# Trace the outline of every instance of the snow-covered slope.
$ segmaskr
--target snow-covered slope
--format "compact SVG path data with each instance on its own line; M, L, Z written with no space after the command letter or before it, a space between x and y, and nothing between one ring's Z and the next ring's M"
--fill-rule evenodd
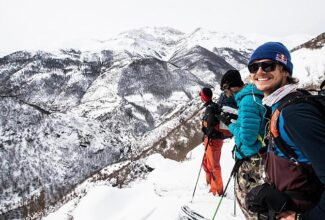
M293 52L292 57L293 63L295 63L294 70L294 74L293 76L299 79L299 85L302 87L315 87L315 85L320 85L320 84L325 78L325 65L324 61L325 53L325 47L320 48L322 49L314 49L312 50L304 48L298 50Z
M183 49L176 52L174 54L170 59L169 62L178 67L182 67L180 68L189 72L186 74L193 74L198 77L201 81L211 85L211 88L220 83L221 78L223 73L230 69L235 68L225 61L225 58L214 53L200 46L196 46L189 49Z
M241 35L235 33L231 33L211 31L202 28L198 28L191 33L186 35L182 40L180 43L179 47L185 47L190 48L196 45L199 45L211 51L215 48L231 48L236 50L251 49L255 47L256 46L256 42L252 41L249 39Z
M101 181L92 184L88 181L79 186L78 191L85 191L85 196L80 199L74 199L55 212L48 215L44 220L67 220L72 218L75 220L85 220L94 219L99 220L112 219L137 220L144 219L153 220L178 219L180 215L180 207L183 205L188 205L210 219L213 215L219 201L221 197L215 197L210 193L205 181L205 175L203 170L201 173L196 192L192 201L192 196L203 153L204 147L199 145L187 155L187 159L182 162L178 162L164 158L158 154L151 155L142 162L154 170L141 179L133 182L126 187L121 189L114 187L109 182ZM231 180L227 191L227 195L223 200L215 219L223 219L227 220L236 219L245 219L237 205L237 209L236 216L233 215L234 202L233 187L233 180ZM221 161L224 184L228 180L233 163L231 156L231 150L234 143L232 139L223 145Z
M325 53L325 32L316 37L294 48L292 54L292 59L295 66L295 70L294 68L295 75L300 81L299 83L301 87L315 87L315 85L319 85L324 80L325 72L325 65L324 61Z

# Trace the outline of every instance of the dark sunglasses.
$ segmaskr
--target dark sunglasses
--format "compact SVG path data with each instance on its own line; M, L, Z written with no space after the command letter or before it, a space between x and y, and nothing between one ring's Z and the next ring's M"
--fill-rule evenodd
M267 73L270 72L274 71L276 68L277 62L273 61L264 61L266 62L253 63L249 65L248 64L248 69L250 73L256 73L259 69L261 67L263 71Z

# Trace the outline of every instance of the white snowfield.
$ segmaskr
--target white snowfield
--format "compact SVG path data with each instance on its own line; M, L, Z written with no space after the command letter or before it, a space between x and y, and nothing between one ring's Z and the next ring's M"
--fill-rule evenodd
M155 169L143 180L138 180L132 183L129 187L121 189L112 187L109 185L96 185L90 186L87 190L87 194L77 203L73 200L63 206L57 211L48 215L44 220L66 220L70 219L79 220L175 220L179 219L181 205L188 205L197 212L211 220L221 197L215 197L210 193L205 181L205 171L202 169L200 177L194 197L190 204L195 184L199 171L204 150L203 145L199 145L187 155L187 160L183 162L178 162L164 158L158 154L148 156L146 164ZM221 205L215 219L229 220L234 219L235 220L245 219L237 203L236 206L236 216L234 216L234 206L233 179L231 179L226 196L222 201ZM234 144L234 140L226 140L222 150L221 161L223 181L225 186L230 174L234 161L231 156L231 151Z

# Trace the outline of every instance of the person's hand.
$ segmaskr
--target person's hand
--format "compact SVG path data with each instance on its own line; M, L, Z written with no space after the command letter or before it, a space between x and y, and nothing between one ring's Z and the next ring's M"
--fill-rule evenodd
M227 113L223 113L224 116L229 117L232 119L237 120L238 119L238 115L237 114Z
M217 118L227 126L229 126L230 123L231 125L231 117L230 116L225 114L220 114L222 115L218 115Z
M278 215L277 215L276 219L279 220L295 220L296 218L296 212L292 211L286 211L282 212Z

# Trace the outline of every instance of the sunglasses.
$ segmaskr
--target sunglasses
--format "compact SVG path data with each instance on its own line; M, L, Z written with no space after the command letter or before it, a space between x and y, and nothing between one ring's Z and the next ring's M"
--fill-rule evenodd
M264 61L266 62L253 63L249 65L248 64L248 69L250 73L257 73L257 71L259 70L260 66L264 72L268 73L274 71L276 68L276 66L278 63L274 61Z

